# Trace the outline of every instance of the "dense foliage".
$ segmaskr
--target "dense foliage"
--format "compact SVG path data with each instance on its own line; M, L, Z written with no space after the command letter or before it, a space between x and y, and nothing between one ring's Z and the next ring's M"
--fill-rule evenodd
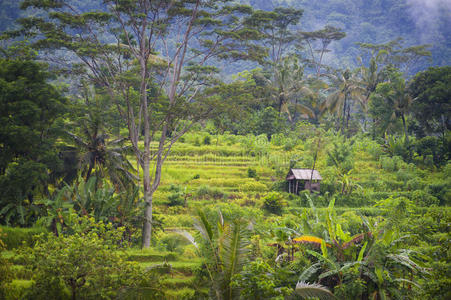
M20 13L10 0L1 3L11 14L1 17L0 28L19 15L25 16L1 35L0 92L0 299L450 299L451 149L451 74L446 43L413 46L415 21L400 10L422 17L413 1L214 1L209 0L187 1L63 1L22 0ZM296 183L297 194L286 180L291 167L320 171L321 179L315 192L308 180ZM447 22L439 18L433 40L440 40ZM426 69L430 55L437 66Z

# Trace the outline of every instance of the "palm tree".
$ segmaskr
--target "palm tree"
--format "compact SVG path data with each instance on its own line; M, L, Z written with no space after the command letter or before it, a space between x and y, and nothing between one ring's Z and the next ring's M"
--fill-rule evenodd
M285 57L278 63L273 66L272 72L272 76L268 78L259 73L255 74L260 81L264 82L269 92L269 96L277 108L279 114L286 113L289 120L291 123L293 120L293 116L290 107L290 101L297 99L298 93L307 94L311 93L306 86L306 83L303 78L304 74L304 70L297 57L291 55Z
M291 102L287 103L287 107L286 110L291 110L294 116L298 115L301 117L309 119L315 123L319 123L319 120L324 114L327 110L326 104L324 100L320 91L328 88L328 85L322 80L310 77L303 81L302 87Z
M406 116L410 109L413 100L411 96L409 95L405 80L400 72L394 72L390 78L388 82L381 83L377 86L376 91L376 97L380 97L384 101L384 105L389 108L391 113L387 117L387 121L388 125L392 123L399 117L401 117L403 125L403 129L406 143L409 144L408 131L407 133Z
M128 185L132 184L137 177L132 173L134 169L126 156L129 151L130 147L123 145L127 138L120 138L110 141L109 136L104 128L101 116L99 111L95 110L88 112L88 115L79 122L81 129L79 134L67 132L78 149L79 155L79 167L86 181L88 181L93 174L98 178L102 178L108 176L117 189L125 190Z
M326 105L330 111L337 114L341 120L341 128L342 134L346 126L347 129L350 117L350 113L352 104L351 100L357 100L363 108L364 106L363 96L364 91L362 87L357 79L354 74L352 74L350 70L345 70L344 72L340 72L336 74L329 74L328 76L332 82L333 88L329 89L331 92L326 99Z
M240 272L247 261L249 257L250 231L245 221L240 219L236 219L231 222L225 222L220 211L219 214L219 221L216 228L210 222L203 211L198 211L198 216L195 220L194 225L200 235L202 243L204 247L200 248L193 237L186 231L178 231L198 249L200 255L206 259L205 266L207 270L211 284L210 295L212 299L227 300L237 299L239 295L239 290L231 285L232 277Z

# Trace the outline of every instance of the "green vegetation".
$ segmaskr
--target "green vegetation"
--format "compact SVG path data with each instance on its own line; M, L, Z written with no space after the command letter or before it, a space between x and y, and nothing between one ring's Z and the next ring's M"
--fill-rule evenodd
M451 260L450 253L451 195L450 66L423 68L431 46L411 44L398 39L370 44L364 38L342 58L356 61L339 69L328 54L356 31L340 27L352 1L328 1L330 8L317 3L330 22L311 31L300 24L311 16L297 6L261 10L263 4L244 5L237 1L144 1L126 0L94 2L22 0L23 20L0 36L0 196L0 299L9 299L447 299L451 297ZM298 182L299 193L291 193L290 169L319 170L321 182ZM223 76L238 64L241 68L230 78ZM358 28L372 32L371 25L359 24ZM397 4L386 16L403 8ZM367 4L377 12L380 4Z

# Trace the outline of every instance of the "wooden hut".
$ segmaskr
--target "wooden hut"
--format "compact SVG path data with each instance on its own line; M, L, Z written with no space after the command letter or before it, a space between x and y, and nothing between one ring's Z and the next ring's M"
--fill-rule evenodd
M304 190L316 191L319 192L320 190L320 181L323 179L317 170L307 169L290 169L285 179L288 181L288 193L299 194L299 191Z

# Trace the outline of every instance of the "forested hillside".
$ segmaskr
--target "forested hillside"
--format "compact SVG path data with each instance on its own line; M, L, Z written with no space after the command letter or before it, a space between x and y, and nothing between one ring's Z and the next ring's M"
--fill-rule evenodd
M345 38L331 45L332 52L328 54L326 59L327 63L336 67L353 67L357 65L356 57L360 55L359 48L355 43L366 43L381 44L402 36L407 45L431 44L432 61L425 60L420 64L415 65L411 72L413 73L433 65L447 65L451 60L451 16L451 4L445 0L386 0L376 1L354 0L335 0L319 1L297 0L270 0L266 1L254 0L241 0L236 2L252 5L254 8L269 11L279 6L300 9L304 11L301 21L293 29L308 31L317 30L329 25L342 29L346 34ZM20 1L12 0L3 0L0 4L0 31L14 27L14 22L18 17L26 15L18 9ZM241 62L230 67L222 65L226 73L232 74L244 69L255 68L255 64ZM84 10L97 9L101 7L100 1L88 1L78 0L73 2Z
M434 0L425 1L419 0L386 0L376 1L354 0L333 0L321 1L295 0L245 1L241 3L249 3L255 7L267 10L271 10L278 6L290 6L304 10L304 14L300 24L301 30L317 30L326 25L331 25L342 29L346 33L346 37L332 46L333 52L330 62L342 67L356 64L355 58L359 53L356 42L371 43L383 43L401 36L408 45L431 44L432 48L433 65L447 65L451 60L450 46L451 26L451 20L450 16L451 6L450 1ZM426 64L421 66L416 66L415 72L424 68Z
M158 0L26 0L1 2L0 73L0 299L212 299L221 300L244 299L451 299L451 67L449 63L449 4L445 1L296 1Z

